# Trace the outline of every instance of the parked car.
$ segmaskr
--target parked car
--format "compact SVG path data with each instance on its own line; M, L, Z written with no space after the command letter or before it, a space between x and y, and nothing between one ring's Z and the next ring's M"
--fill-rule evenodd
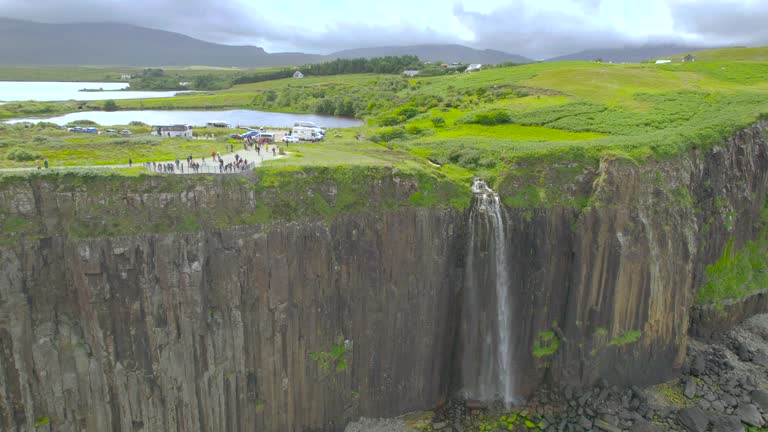
M294 143L299 142L299 139L297 137L290 135L286 135L282 137L282 142L289 143Z
M95 127L88 127L84 129L83 132L93 134L98 134L99 132L97 128Z
M130 130L124 129L119 131L119 134L124 136L128 136L132 135L132 132Z
M244 139L247 138L257 138L260 133L259 131L249 131L245 133L240 136Z
M113 129L106 129L105 132L110 133L117 133L117 130Z
M244 137L240 134L235 133L235 134L228 135L230 139L236 139L238 140L243 138Z

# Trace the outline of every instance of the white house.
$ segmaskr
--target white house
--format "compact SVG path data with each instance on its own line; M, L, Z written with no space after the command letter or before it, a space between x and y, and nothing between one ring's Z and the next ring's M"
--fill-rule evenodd
M299 71L297 71L293 74L293 78L304 78L304 74Z
M671 60L656 60L655 64L664 64L671 63Z
M121 77L121 79L125 80L129 80L133 77L132 76L131 74L122 74Z
M154 135L164 137L192 137L192 127L188 125L165 125L161 126L152 126L151 134Z
M402 74L409 77L413 77L419 74L420 71L418 70L404 70Z
M470 72L477 71L481 70L483 65L481 64L471 64L466 68L465 72Z

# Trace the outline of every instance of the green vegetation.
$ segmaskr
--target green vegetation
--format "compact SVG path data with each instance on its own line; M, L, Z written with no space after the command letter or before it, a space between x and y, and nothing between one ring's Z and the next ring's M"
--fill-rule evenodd
M311 352L310 356L318 365L322 370L329 371L332 367L334 371L341 372L347 369L347 362L345 356L352 349L352 345L351 341L346 341L343 336L339 336L329 352Z
M701 304L719 304L725 300L742 298L757 291L768 288L768 266L765 261L768 254L768 234L764 229L757 240L746 242L738 251L734 251L734 241L731 237L725 247L721 258L715 263L706 267L706 281L697 294L697 302Z
M534 342L533 355L537 358L547 357L553 355L557 351L559 344L559 339L554 332L550 331L539 332L539 333Z
M473 176L483 177L499 192L506 206L530 209L557 205L583 209L596 205L586 189L569 187L586 172L594 172L602 160L613 159L635 164L674 157L693 148L708 148L722 142L723 138L768 113L768 60L764 60L760 50L718 50L723 59L710 52L694 63L612 65L592 62L543 63L497 67L472 73L454 73L402 77L398 70L416 66L412 57L360 60L344 60L303 68L304 79L284 78L294 69L235 70L205 69L186 70L156 69L126 71L148 88L186 81L206 91L160 99L116 101L117 109L211 109L240 108L362 117L366 126L332 135L323 143L290 145L289 156L262 170L266 179L278 172L294 173L310 167L331 168L329 181L348 182L340 172L361 167L390 167L419 179L420 189L407 197L408 205L427 206L442 204L465 208L468 192L459 185L470 182ZM215 142L149 137L146 125L128 126L134 136L81 136L43 126L4 126L0 126L0 168L27 167L36 157L45 157L55 166L124 164L130 156L136 163L210 154L211 146L222 146L226 137ZM46 115L72 111L113 109L111 102L12 102L0 105L0 117ZM310 203L279 203L278 213L286 217L319 214L332 218L337 212L327 199L313 198ZM363 199L352 199L356 194L369 195L368 190L349 184L340 201L345 209L364 208ZM691 207L694 199L684 187L667 191L678 206ZM299 179L290 180L305 190L313 187ZM281 183L280 188L291 190L292 186Z
M50 420L49 417L45 416L40 418L35 421L35 426L38 427L44 427L49 425L50 424Z
M650 388L650 391L657 392L663 396L666 401L680 408L688 407L693 405L692 401L687 398L683 393L683 389L679 382L676 380L673 381L657 385Z
M608 345L611 346L622 346L637 342L640 338L642 334L640 330L629 330L618 336L611 338Z
M478 429L481 432L495 432L518 431L522 430L537 431L543 430L543 423L535 417L516 412L512 412L500 416L491 418L486 416L481 419Z

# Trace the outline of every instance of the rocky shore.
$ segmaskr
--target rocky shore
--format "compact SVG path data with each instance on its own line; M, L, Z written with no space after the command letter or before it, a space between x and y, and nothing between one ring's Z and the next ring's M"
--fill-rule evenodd
M540 390L525 405L511 412L500 407L474 405L463 401L452 401L432 412L415 413L398 419L377 420L363 419L348 426L345 432L395 432L418 431L465 432L526 431L565 432L762 432L768 423L768 313L751 318L737 327L718 336L714 342L708 344L692 339L689 344L687 358L680 379L643 389L635 387L623 388L603 384L581 391L570 388Z

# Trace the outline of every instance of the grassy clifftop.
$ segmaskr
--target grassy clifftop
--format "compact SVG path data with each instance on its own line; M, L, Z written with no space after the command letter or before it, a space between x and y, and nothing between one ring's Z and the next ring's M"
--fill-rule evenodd
M290 221L329 221L341 215L362 211L393 210L425 206L464 209L470 204L471 192L468 187L434 170L399 167L353 165L349 166L270 168L259 171L255 176L155 176L142 174L130 177L112 172L82 172L0 176L0 237L6 246L22 238L39 238L60 235L77 238L128 236L145 233L185 232L245 225L262 225Z
M635 162L672 158L693 148L710 147L768 113L768 63L761 48L704 51L694 63L644 64L609 64L582 62L544 63L491 68L477 72L407 78L394 75L358 74L265 81L214 92L197 93L165 99L118 101L119 109L199 109L244 108L356 116L365 120L365 126L329 135L324 144L291 144L289 157L274 163L282 169L343 164L396 167L405 164L415 170L437 170L461 182L477 174L499 189L506 178L521 178L515 182L525 189L527 180L538 182L537 189L557 188L596 168L603 157L625 158ZM148 139L137 132L133 137L109 140L29 130L17 131L6 125L0 136L0 166L29 166L7 158L12 152L27 149L48 158L55 165L76 165L82 161L95 164L124 163L131 154L134 161L203 155L211 144L191 141ZM11 103L0 106L0 117L75 110L72 102L35 104ZM574 203L559 199L560 193L549 193L546 198L520 197L520 190L504 193L508 203L548 205ZM95 102L87 109L100 109L102 102Z

